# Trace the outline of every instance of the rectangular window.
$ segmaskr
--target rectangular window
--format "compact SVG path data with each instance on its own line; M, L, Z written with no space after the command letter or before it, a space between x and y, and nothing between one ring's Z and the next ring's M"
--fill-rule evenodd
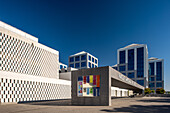
M137 83L143 86L144 86L144 80L137 80Z
M132 50L128 50L128 70L134 70L134 49L130 49Z
M149 63L149 75L155 75L154 72L155 71L154 68L154 63Z
M117 67L113 67L113 69L117 70Z
M95 69L97 66L98 65L95 65Z
M62 67L64 66L60 65L60 69L64 68Z
M89 61L89 68L91 68L91 63Z
M94 68L94 64L92 64L92 68Z
M156 74L156 81L162 81L162 62L156 62L156 71L157 69Z
M149 81L155 81L155 77L151 77L150 76Z
M119 71L125 71L126 69L126 67L124 66L119 66Z
M119 54L119 62L120 64L124 64L125 62L125 51L120 51Z
M70 64L70 67L74 68L74 64Z
M80 66L80 64L79 63L75 63L75 68L79 68Z
M149 83L149 87L152 88L150 87L155 87L155 83Z
M91 61L91 56L89 56L89 60Z
M81 59L79 57L81 56L76 56L75 59L75 61L79 61Z
M97 64L97 59L95 59L95 63Z
M156 83L156 87L162 87L162 83Z
M130 72L132 73L128 73L128 78L134 78L134 72Z
M70 62L74 62L74 57L70 57Z
M86 67L86 62L81 62L81 67Z
M137 48L137 77L139 78L144 77L144 47L140 47L142 48Z
M86 55L82 55L81 58L81 60L86 60Z
M126 73L122 73L122 74L126 76Z
M94 62L94 58L92 56L92 62Z

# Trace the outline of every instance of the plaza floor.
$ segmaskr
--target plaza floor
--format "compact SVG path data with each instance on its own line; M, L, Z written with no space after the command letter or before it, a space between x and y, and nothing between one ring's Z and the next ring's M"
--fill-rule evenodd
M105 113L109 112L125 113L170 113L170 98L162 97L143 97L141 98L118 98L112 99L112 106L72 106L70 102L72 101L68 100L53 101L39 102L23 103L19 104L4 104L0 105L0 113Z

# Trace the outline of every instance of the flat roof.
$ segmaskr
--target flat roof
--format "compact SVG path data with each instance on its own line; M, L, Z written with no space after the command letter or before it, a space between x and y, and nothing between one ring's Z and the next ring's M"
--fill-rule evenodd
M35 37L27 33L16 28L1 21L0 22L0 27L4 28L10 31L22 36L26 38L27 39L29 39L35 42L38 42L38 38Z

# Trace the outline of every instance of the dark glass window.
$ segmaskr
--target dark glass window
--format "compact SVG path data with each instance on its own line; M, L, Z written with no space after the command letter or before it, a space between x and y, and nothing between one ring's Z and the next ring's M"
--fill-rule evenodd
M89 68L91 68L91 63L89 61Z
M149 83L149 87L155 87L155 83Z
M128 78L134 78L134 72L130 72L132 73L128 73Z
M140 47L142 48L137 48L137 76L138 78L143 77L144 77L144 47Z
M128 50L128 70L134 70L134 49L130 49L132 50Z
M154 63L149 63L149 75L155 75L154 72Z
M122 74L126 76L126 73L122 73Z
M117 70L117 67L113 67L113 69Z
M149 81L155 81L155 77L151 77L150 76Z
M75 61L79 61L80 60L80 56L76 56L75 59Z
M92 64L92 68L94 68L94 64Z
M86 55L82 55L81 58L81 60L86 60Z
M63 67L66 68L66 66Z
M74 57L70 57L70 62L74 62Z
M86 62L81 62L81 67L86 67Z
M75 68L79 68L80 66L80 64L79 63L75 63Z
M162 87L162 83L156 83L156 87Z
M156 65L156 71L157 69L156 74L156 81L162 81L162 62L157 62Z
M144 80L137 80L137 83L143 86L144 86Z
M120 51L119 54L119 62L120 64L124 64L125 62L125 51Z
M95 63L97 64L97 59L95 59Z
M74 68L74 64L70 64L70 67Z
M92 56L92 62L94 62L94 58Z
M97 65L94 66L97 67Z
M89 56L89 60L91 61L91 56Z
M62 67L64 66L60 65L60 69L64 68Z
M126 67L124 66L119 66L119 71L125 71L126 69Z

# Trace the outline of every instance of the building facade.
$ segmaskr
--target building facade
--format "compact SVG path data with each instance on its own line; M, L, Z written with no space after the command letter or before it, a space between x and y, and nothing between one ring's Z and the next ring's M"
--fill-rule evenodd
M97 58L90 54L86 52L82 51L83 52L80 52L76 54L69 56L69 67L80 69L89 68L93 68L98 67L98 58Z
M162 59L154 58L150 58L149 61L149 88L153 90L156 90L158 88L164 88L164 60Z
M59 65L60 69L59 67L60 71L62 68L65 68L66 70L67 66L67 65L60 62L59 63L60 67Z
M145 87L148 87L148 52L147 45L143 44L132 44L123 48L118 49L117 54L117 70L121 72L123 74L127 76L141 85Z
M0 101L1 103L12 102L27 101L44 100L55 99L66 98L70 98L71 94L71 83L63 80L59 80L59 52L46 46L39 43L38 42L38 38L35 37L24 32L9 25L5 23L0 21Z

